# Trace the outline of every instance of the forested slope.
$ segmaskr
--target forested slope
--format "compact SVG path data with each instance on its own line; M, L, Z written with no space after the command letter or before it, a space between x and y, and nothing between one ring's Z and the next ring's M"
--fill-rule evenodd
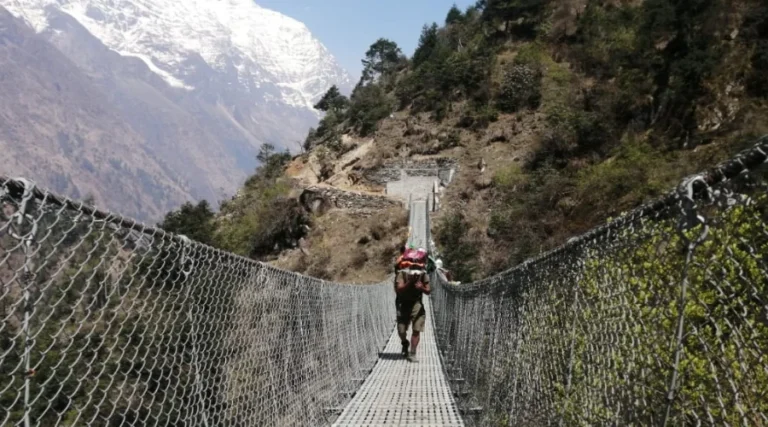
M304 185L290 171L307 164L316 166L318 182L340 183L339 174L355 188L377 189L376 183L366 182L366 172L395 160L450 157L461 165L456 181L447 188L447 206L437 215L435 235L448 264L464 282L504 269L664 192L685 175L710 166L743 148L752 138L768 131L768 5L759 0L676 0L612 1L486 0L465 9L451 8L444 22L425 25L413 57L406 57L396 44L383 38L373 43L363 59L364 73L349 99L332 88L317 105L326 115L305 141L305 153L295 158L281 157L289 172L275 181L286 182L283 198L291 199L291 189ZM243 219L256 213L235 199L222 210L227 223L218 230L222 238L240 229L250 243L236 248L226 238L217 240L222 246L258 257L257 246L275 254L286 247L263 245L253 232L245 231ZM243 192L265 197L273 193L250 183ZM367 143L372 146L350 161L343 156ZM330 224L324 232L340 235ZM308 242L322 239L317 233Z

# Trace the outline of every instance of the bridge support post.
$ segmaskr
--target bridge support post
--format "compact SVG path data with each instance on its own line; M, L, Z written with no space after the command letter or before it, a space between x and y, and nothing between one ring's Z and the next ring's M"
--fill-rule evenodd
M438 181L434 181L433 183L432 202L432 212L436 212L438 209L438 196L439 190Z
M194 261L191 261L189 255L189 248L191 241L187 236L180 235L182 243L181 266L183 278L183 283L186 287L186 303L188 307L186 316L192 328L192 361L194 372L194 387L196 391L198 400L200 398L200 415L202 418L202 422L205 427L209 427L208 418L206 412L205 403L202 399L203 394L198 358L198 348L197 343L198 335L194 304L191 291L193 284L189 282L189 277L192 272L194 265ZM189 268L186 264L190 261Z
M685 180L678 189L679 207L681 217L676 231L681 240L685 245L685 261L681 275L678 300L678 316L675 336L673 337L674 341L673 367L667 391L665 413L662 426L666 426L669 423L678 389L678 379L681 360L684 350L685 328L687 295L689 284L689 270L693 261L693 255L698 246L706 240L709 234L709 224L704 216L700 215L694 196L695 186L700 185L711 196L711 189L702 176L695 176ZM699 235L693 238L684 232L700 225L702 226Z
M24 408L23 423L24 427L31 427L30 414L31 410L30 397L31 381L35 371L31 368L31 355L34 339L30 332L30 324L34 309L34 300L31 295L31 287L34 281L32 263L32 247L34 243L37 231L37 223L32 215L28 214L29 203L33 196L35 184L30 181L19 179L24 185L23 197L17 210L10 219L9 235L20 242L24 257L24 261L21 282L23 287L24 315L22 327L24 343L23 359L25 368L24 375ZM31 228L26 234L23 229L25 220L29 220ZM12 225L15 219L16 225Z
M562 410L562 411L558 426L562 426L564 424L569 403L569 394L571 389L574 357L574 352L576 337L576 315L579 298L579 291L578 287L573 287L573 299L570 312L571 316L570 340L568 361L564 394L566 402ZM579 260L577 270L581 273L583 265L583 261ZM576 278L573 283L580 283L580 279Z

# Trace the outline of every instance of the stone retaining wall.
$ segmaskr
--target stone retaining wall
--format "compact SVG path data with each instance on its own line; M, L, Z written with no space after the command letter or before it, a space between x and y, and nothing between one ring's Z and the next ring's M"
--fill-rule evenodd
M301 204L309 211L315 213L322 213L332 208L336 208L359 211L364 210L372 211L391 208L397 206L402 206L402 203L387 197L349 191L326 187L309 187L303 191L300 197Z
M455 171L457 167L457 160L449 158L439 158L435 159L413 160L397 160L386 162L383 166L368 171L364 173L364 178L370 182L379 185L385 185L390 182L402 180L405 177L411 176L426 177L438 177L446 186L452 177L452 171Z
M456 159L442 157L444 158L436 158L415 160L409 159L397 159L386 161L382 167L389 168L414 169L446 169L455 168L458 164Z

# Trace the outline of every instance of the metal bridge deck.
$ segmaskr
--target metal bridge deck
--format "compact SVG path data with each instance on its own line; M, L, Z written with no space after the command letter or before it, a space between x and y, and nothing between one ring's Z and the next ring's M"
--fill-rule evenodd
M412 202L410 210L409 226L411 227L411 234L408 243L416 248L429 248L428 233L426 232L427 224L427 200L416 200Z
M427 314L425 331L421 333L421 340L417 352L418 362L414 363L407 361L400 355L401 343L395 330L372 372L336 421L332 426L416 426L431 427L435 426L453 427L464 426L449 385L443 373L433 332L432 313L429 298L425 296L423 300Z

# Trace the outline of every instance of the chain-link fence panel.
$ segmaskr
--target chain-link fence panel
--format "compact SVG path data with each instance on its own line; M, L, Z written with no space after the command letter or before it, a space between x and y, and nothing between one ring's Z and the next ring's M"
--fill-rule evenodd
M390 280L377 285L342 285L302 276L205 246L48 193L23 180L0 179L0 408L0 426L302 426L330 424L375 363L394 326L394 296Z
M465 418L469 425L497 426L584 425L768 425L768 200L765 162L768 154L768 138L763 138L751 149L711 171L686 179L678 188L660 201L637 209L550 252L481 282L451 286L434 274L433 304L440 351L462 407L477 409Z

